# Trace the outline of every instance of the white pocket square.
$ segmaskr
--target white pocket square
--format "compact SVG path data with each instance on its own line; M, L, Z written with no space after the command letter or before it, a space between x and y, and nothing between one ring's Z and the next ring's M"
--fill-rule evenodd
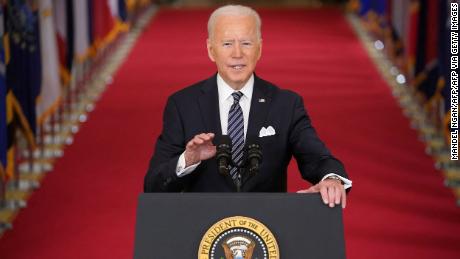
M276 134L275 129L271 126L266 127L268 128L262 127L259 133L259 137L261 137L272 136Z

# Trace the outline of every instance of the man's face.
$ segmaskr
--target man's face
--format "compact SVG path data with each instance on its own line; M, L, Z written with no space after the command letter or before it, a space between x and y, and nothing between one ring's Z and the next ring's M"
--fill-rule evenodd
M261 55L261 40L258 39L257 35L255 18L251 16L226 16L224 15L217 18L212 36L207 42L208 55L213 62L215 62L219 73L226 83L236 90L241 89L250 77L254 71L257 63Z

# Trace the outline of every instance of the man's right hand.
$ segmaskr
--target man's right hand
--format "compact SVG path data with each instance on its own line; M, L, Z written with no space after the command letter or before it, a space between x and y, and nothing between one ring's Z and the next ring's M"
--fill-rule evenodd
M185 153L184 155L186 164L185 167L188 167L201 161L206 160L215 156L216 154L216 146L213 145L212 141L214 137L214 133L203 133L198 135L197 135L187 143Z

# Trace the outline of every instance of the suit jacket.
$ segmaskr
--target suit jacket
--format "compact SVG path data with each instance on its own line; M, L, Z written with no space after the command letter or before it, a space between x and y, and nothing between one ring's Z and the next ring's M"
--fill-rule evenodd
M288 90L283 90L270 83L255 76L254 87L246 136L259 136L259 132L262 127L272 126L276 130L276 135L259 138L259 142L263 155L259 173L248 180L242 188L242 191L253 192L285 192L287 188L287 167L293 155L296 159L302 178L314 184L318 183L326 174L333 173L347 177L345 170L341 162L333 157L322 141L318 137L305 110L302 99L298 94ZM149 168L144 180L144 192L232 192L237 190L230 176L220 175L215 158L204 161L191 173L179 178L176 173L176 168L179 156L184 152L186 143L196 135L202 133L215 133L217 140L221 135L221 129L216 75L177 92L168 98L164 114L162 132L157 141L155 151L150 163ZM261 98L266 101L260 103Z

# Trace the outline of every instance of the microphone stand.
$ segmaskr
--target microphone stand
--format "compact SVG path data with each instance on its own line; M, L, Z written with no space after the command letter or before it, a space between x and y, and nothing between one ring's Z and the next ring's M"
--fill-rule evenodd
M243 168L239 167L238 170L237 176L235 180L235 183L237 188L237 192L241 192L241 188L243 183L242 180L242 176L244 172L245 168Z
M234 182L236 186L237 192L242 192L242 187L248 180L254 176L255 175L248 172L246 171L249 170L245 167L238 167L238 172L235 180L234 181Z

